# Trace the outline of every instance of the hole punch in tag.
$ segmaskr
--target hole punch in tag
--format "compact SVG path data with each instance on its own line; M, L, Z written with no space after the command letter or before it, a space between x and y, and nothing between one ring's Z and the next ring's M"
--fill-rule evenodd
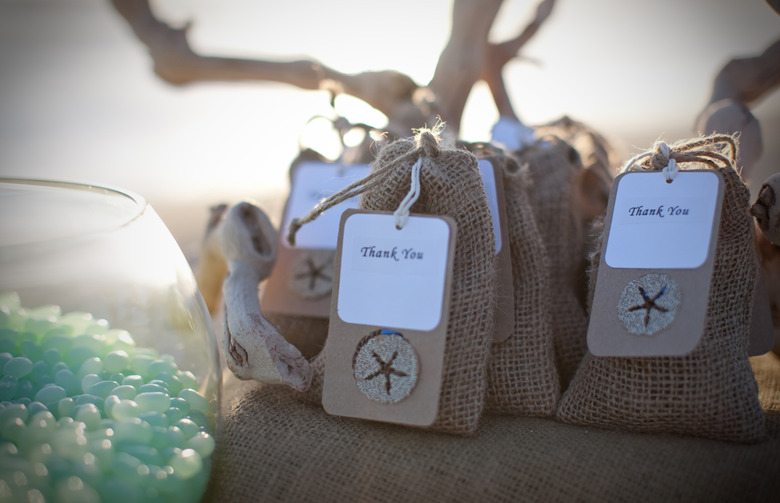
M323 199L365 177L370 172L370 166L363 164L347 165L306 160L295 167L291 179L290 193L282 220L278 258L266 285L261 301L262 311L272 314L326 318L330 315L330 307L333 269L332 265L336 248L341 214L348 208L357 208L358 198L353 198L333 207L298 231L295 246L290 245L285 238L292 219L306 214Z
M606 215L602 249L587 337L589 351L597 356L675 356L687 354L697 346L704 331L724 189L723 177L715 170L689 170L677 172L670 183L664 172L627 172L618 176L613 183Z
M342 216L334 270L334 282L329 332L325 348L323 407L329 414L425 427L433 423L437 417L448 322L456 230L455 221L448 217L411 214L402 229L398 229L393 213L346 210Z

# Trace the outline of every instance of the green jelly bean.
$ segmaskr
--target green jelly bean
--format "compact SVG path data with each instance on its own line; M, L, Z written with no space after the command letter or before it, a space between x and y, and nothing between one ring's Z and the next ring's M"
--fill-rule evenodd
M24 325L24 329L37 336L42 336L51 329L56 327L54 320L49 318L43 318L39 319L29 318ZM36 316L36 314L29 311L26 311L28 315Z
M170 407L174 407L180 409L185 415L189 414L191 408L189 402L182 398L178 397L171 398Z
M165 387L158 384L148 383L143 385L138 388L138 392L141 393L159 392L167 395L169 390Z
M124 381L125 375L120 372L121 373L115 373L110 375L108 379L109 380L115 381L119 383L121 383Z
M199 410L204 413L208 413L210 406L209 400L195 390L190 388L185 388L177 395L181 398L185 399L190 404L191 408L195 410Z
M169 461L169 465L173 468L175 474L180 478L186 480L191 478L201 472L203 465L203 461L198 452L193 449L188 448L181 450L177 450Z
M29 413L31 417L41 412L47 412L48 408L42 403L38 401L33 401L27 405Z
M142 412L137 417L141 419L146 422L153 427L160 427L167 428L170 424L167 417L163 414L155 412Z
M176 366L170 362L166 360L159 359L152 362L149 366L147 370L148 375L153 376L157 376L161 374L168 375L176 371Z
M104 380L105 381L100 381L94 384L87 389L86 393L95 395L105 399L111 392L115 388L119 385L116 381Z
M175 375L181 382L184 388L190 388L194 389L198 387L198 381L192 372L188 371L182 371Z
M202 412L198 410L191 410L188 415L189 419L196 423L200 427L207 430L211 427L211 422L206 415Z
M180 428L185 438L188 439L195 435L199 430L200 432L200 427L196 423L191 420L187 418L182 418L173 425Z
M51 369L52 373L56 375L56 373L60 370L66 369L70 370L70 368L64 361L60 361L54 364L53 364Z
M76 405L91 404L95 405L98 409L103 410L105 400L98 396L87 394L81 394L76 397L75 401Z
M121 399L115 395L109 395L105 400L103 406L103 411L106 417L111 417L111 412L114 406L115 406L121 402Z
M76 368L80 367L86 360L99 356L99 354L90 348L86 347L72 347L67 353L65 360L70 367Z
M144 392L137 395L134 400L138 405L142 412L155 412L162 413L169 409L171 401L167 394L160 392Z
M110 395L114 395L121 399L131 400L135 398L137 394L137 390L131 385L124 384L119 386L118 386L111 391Z
M128 385L132 386L138 390L146 382L142 376L135 374L129 375L124 378L122 382L123 385Z
M62 418L69 416L73 413L72 412L76 405L74 399L71 397L65 397L60 400L57 404L56 409L56 413L57 417Z
M163 382L165 387L172 396L177 396L184 388L180 380L176 377L166 372L163 372L156 375L156 379L155 380Z
M106 372L115 373L125 370L130 362L129 354L123 350L109 352L103 359L103 366Z
M35 341L25 340L20 343L20 348L21 352L25 355L32 361L37 361L41 359L43 352L43 348Z
M76 375L81 379L90 374L96 374L98 375L102 373L104 369L103 361L97 356L94 356L87 359L80 365Z
M182 410L178 408L171 407L163 413L166 417L169 423L170 424L174 424L180 420L186 418L186 414Z
M202 458L208 458L213 452L215 448L215 438L204 431L200 431L186 441L186 446L195 450L200 454Z
M144 444L149 444L152 438L152 427L148 424L136 417L117 419L112 427L114 434L112 439L112 443L117 444L125 442Z
M114 404L108 411L108 414L113 418L117 420L132 418L137 418L138 415L143 412L136 402L133 400L121 400L120 398L119 403Z
M67 397L67 392L61 387L55 384L50 384L40 389L35 395L34 400L46 404L53 402L57 402L61 399Z
M28 357L14 357L3 366L3 372L6 376L10 376L18 378L22 378L31 372L33 368L33 363Z
M95 374L88 374L81 379L81 386L82 392L87 393L87 390L96 384L103 381L102 380L99 375Z
M19 385L19 378L9 375L4 375L0 380L0 400L5 401L11 400L16 396Z
M149 373L148 371L149 367L155 360L153 356L142 354L135 354L131 360L131 364L130 368L135 372L142 376L148 377Z
M171 426L166 429L165 436L166 442L168 447L184 448L187 440L184 433L180 427L176 426Z
M77 405L73 408L72 415L74 420L84 423L87 430L95 430L99 427L101 418L100 410L92 403L84 403L86 404Z
M81 381L68 369L62 369L55 374L54 381L55 383L65 389L68 395L74 395L83 391Z

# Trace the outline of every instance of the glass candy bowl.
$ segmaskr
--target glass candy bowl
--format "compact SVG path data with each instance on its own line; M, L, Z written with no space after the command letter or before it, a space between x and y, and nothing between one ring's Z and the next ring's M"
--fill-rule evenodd
M151 207L137 195L100 187L47 181L0 179L0 501L97 502L200 501L208 482L219 412L220 374L215 338L208 314L188 264L169 231Z

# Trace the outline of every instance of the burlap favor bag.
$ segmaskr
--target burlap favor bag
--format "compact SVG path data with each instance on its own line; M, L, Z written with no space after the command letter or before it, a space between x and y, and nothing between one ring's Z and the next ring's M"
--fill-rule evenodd
M549 258L527 194L532 187L527 166L520 167L516 161L497 148L481 144L466 144L479 158L488 160L498 166L502 172L508 233L506 237L510 244L514 301L514 327L510 336L505 340L492 343L488 370L488 388L486 411L507 414L545 416L554 414L561 393L553 343L553 320L551 306L551 287Z
M360 209L395 211L409 191L412 167L419 158L423 159L420 171L420 197L411 209L412 213L448 216L455 220L457 228L451 297L443 366L442 384L437 417L430 429L459 434L470 434L475 431L484 407L487 384L487 368L494 328L496 278L495 269L494 241L490 211L475 156L465 150L442 148L433 131L422 130L413 141L399 140L383 148L374 162L370 176L360 183ZM312 361L314 373L311 389L303 395L304 399L317 402L321 396L324 352Z
M557 418L568 423L645 432L667 432L741 442L761 441L765 434L765 420L757 395L757 388L747 355L753 303L751 294L755 280L754 255L749 212L749 191L732 166L736 147L730 136L719 136L673 145L667 154L658 151L644 161L642 168L660 171L674 157L678 162L693 161L711 165L723 176L725 188L703 335L693 352L680 356L640 357L596 357L588 353L558 405ZM730 160L712 148L719 141L733 146Z
M586 351L587 316L584 304L586 285L586 233L577 213L576 196L578 192L577 180L583 170L579 154L571 145L555 136L546 136L535 144L516 153L519 165L526 166L532 186L527 193L549 262L551 289L552 294L550 301L556 360L562 388L566 386L573 375Z

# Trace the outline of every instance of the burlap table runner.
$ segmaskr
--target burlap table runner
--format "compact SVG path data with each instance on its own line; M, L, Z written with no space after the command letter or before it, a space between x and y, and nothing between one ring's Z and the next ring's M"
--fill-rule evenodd
M657 502L717 501L722 502L776 502L780 486L780 357L768 354L752 360L768 428L768 440L758 444L738 444L708 439L665 434L650 435L563 424L548 418L485 415L475 436L461 437L402 427L329 416L320 408L300 403L289 389L260 385L239 396L228 410L214 459L211 483L204 501L224 503L252 501L384 502L415 501L488 502L601 502L606 501Z
M750 192L731 164L736 156L736 146L730 137L717 136L675 145L669 149L680 163L684 160L709 161L717 152L712 151L713 145L723 141L732 146L732 157L717 159L716 168L725 180L725 191L704 333L696 350L684 356L631 358L586 356L559 404L557 416L562 421L584 425L621 428L642 432L669 432L742 442L757 442L765 437L764 419L756 393L756 385L747 356L753 303L751 294L756 278L753 258L752 221L748 211ZM657 152L641 165L646 169L661 170L670 159Z
M491 216L476 158L466 150L441 147L437 136L431 130L422 130L414 141L399 140L383 148L372 165L371 180L362 181L360 209L394 211L409 191L412 167L421 157L420 182L420 197L411 209L412 213L450 216L456 221L457 229L451 298L443 367L442 384L437 418L431 429L458 434L470 434L476 431L485 402L488 360L495 322L496 264ZM311 389L301 397L306 401L318 403L322 393L323 352L312 361L314 372Z

